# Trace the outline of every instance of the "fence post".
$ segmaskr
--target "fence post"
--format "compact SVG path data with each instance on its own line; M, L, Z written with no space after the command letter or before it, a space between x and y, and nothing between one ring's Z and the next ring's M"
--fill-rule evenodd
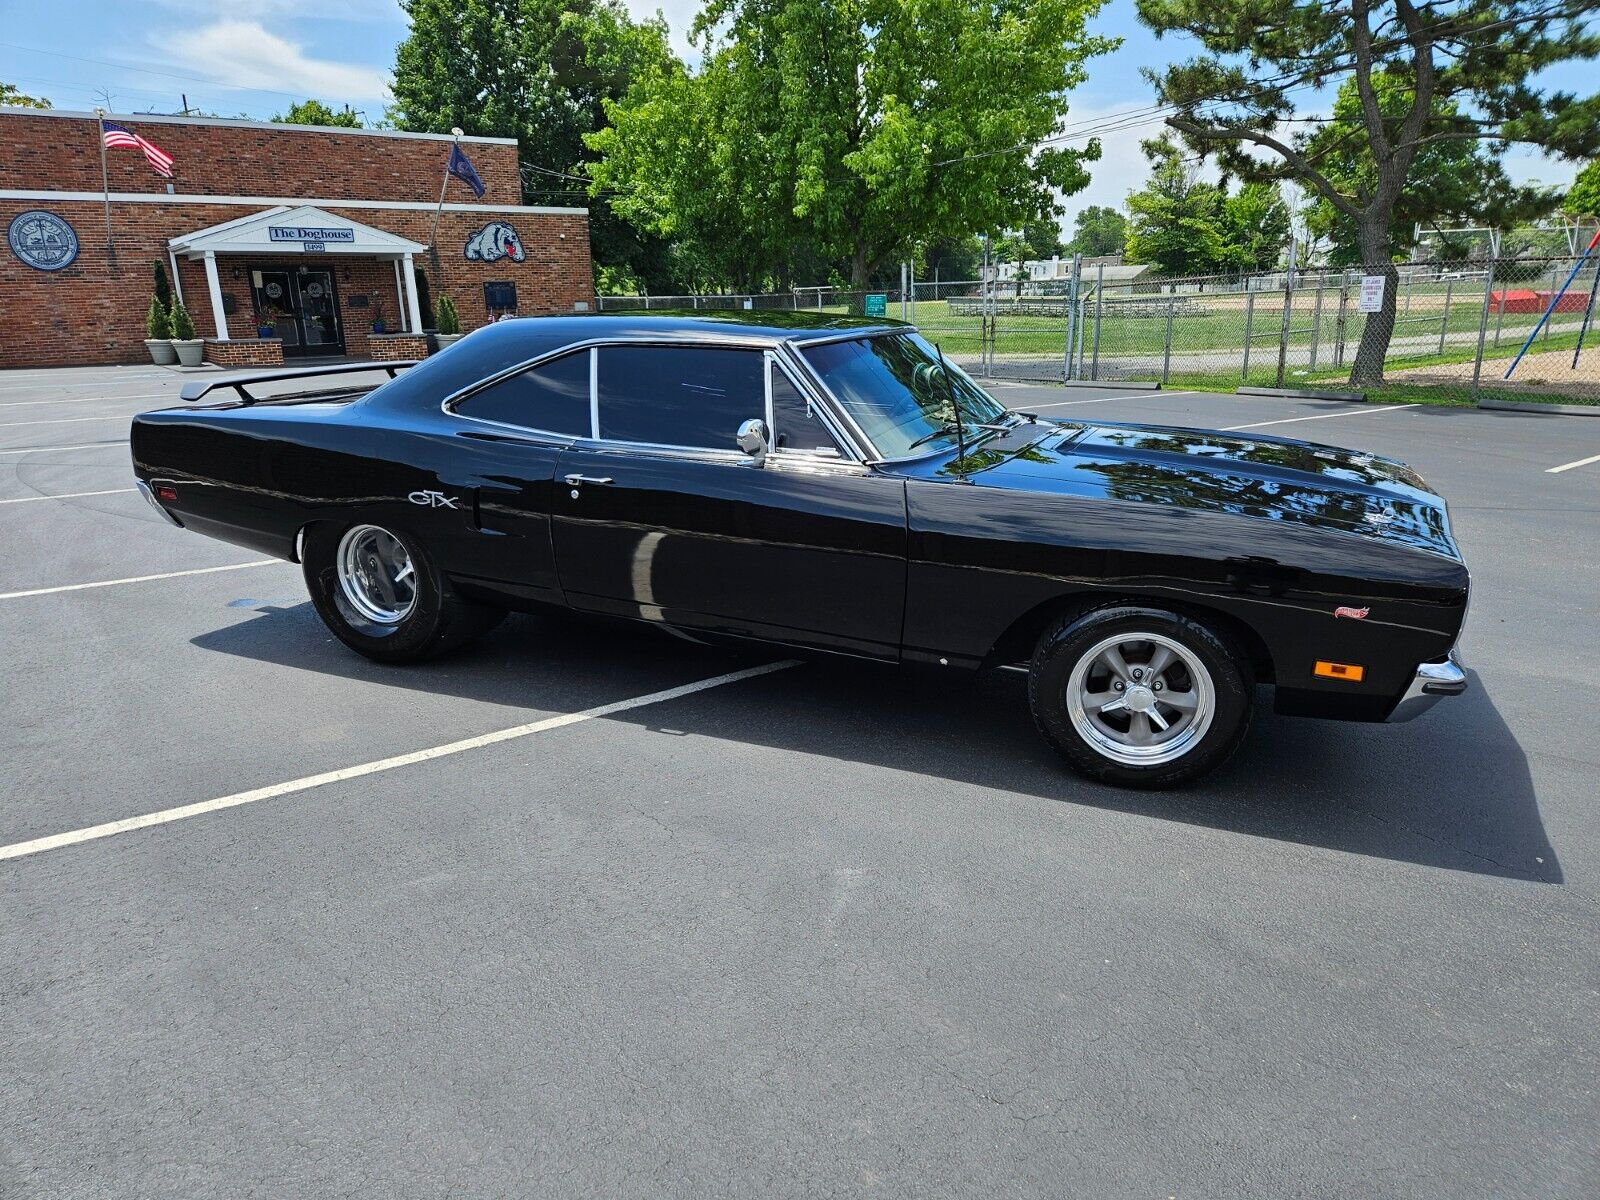
M915 315L916 295L915 264L913 259L908 265L909 269L909 303L910 321L914 324L916 319Z
M1505 308L1505 289L1502 288L1499 299L1496 304L1496 319L1494 339L1494 347L1500 346Z
M1443 319L1442 317L1438 354L1442 355L1445 351L1448 329L1448 325L1453 289L1453 279L1447 282Z
M908 320L907 307L907 278L908 264L903 261L900 265L900 319L904 321Z
M1347 332L1349 288L1348 281L1348 268L1341 276L1339 308L1336 320L1336 335L1335 366L1340 368L1344 364Z
M1101 262L1097 266L1095 321L1094 326L1091 373L1091 380L1098 380L1098 366L1101 326L1103 310L1103 279L1105 263Z
M1164 386L1169 380L1172 343L1173 322L1175 306L1175 300L1170 298L1167 308L1161 381Z
M1247 304L1246 309L1246 325L1244 338L1243 359L1241 373L1241 382L1247 382L1252 335L1255 292L1248 289L1248 279L1246 285Z
M1488 267L1483 305L1480 315L1480 323L1471 388L1471 399L1475 406L1478 401L1481 375L1484 358L1484 350L1488 324L1488 317L1494 291L1494 282L1497 254L1491 245L1491 254ZM1503 313L1503 298L1499 306Z
M1316 367L1320 337L1320 328L1323 300L1323 277L1319 274L1315 293L1312 335L1309 354L1309 370L1314 372Z
M1081 273L1081 254L1075 252L1073 256L1067 294L1065 339L1064 348L1064 380L1069 381L1075 378L1074 342L1078 324L1078 307Z

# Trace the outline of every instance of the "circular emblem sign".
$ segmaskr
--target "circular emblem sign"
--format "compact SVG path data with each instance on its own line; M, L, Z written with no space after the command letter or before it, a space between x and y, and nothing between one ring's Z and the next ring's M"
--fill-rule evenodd
M7 238L10 249L19 260L36 269L49 272L63 269L74 262L79 252L79 243L75 232L67 221L49 212L34 209L20 214L10 222Z
M280 298L283 294L283 290L280 284L274 282L266 284L265 291L268 297L275 300Z
M323 294L323 286L319 283L313 282L307 286L306 291L309 296L313 298L320 298Z

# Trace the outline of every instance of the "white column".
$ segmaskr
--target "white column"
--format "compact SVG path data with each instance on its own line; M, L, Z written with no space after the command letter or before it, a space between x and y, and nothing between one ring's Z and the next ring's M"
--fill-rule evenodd
M412 333L420 334L424 329L421 315L415 277L414 261L412 253L405 253L403 257L403 267L405 295Z
M230 340L217 268L215 253L207 250L204 254L204 265L210 301L212 306L218 340Z

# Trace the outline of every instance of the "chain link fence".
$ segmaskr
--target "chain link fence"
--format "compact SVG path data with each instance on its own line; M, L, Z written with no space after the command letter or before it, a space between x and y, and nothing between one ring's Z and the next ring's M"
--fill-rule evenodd
M905 287L864 292L816 286L769 294L599 297L599 310L775 310L877 314L913 322L953 360L978 377L1060 382L1149 383L1198 390L1232 390L1247 385L1345 394L1366 321L1360 268L1165 279L1134 268L1096 264L1056 281L917 281ZM1458 266L1435 263L1398 263L1394 328L1385 357L1383 386L1364 389L1370 397L1406 397L1459 402L1600 405L1600 338L1594 335L1597 260L1569 257L1505 259Z

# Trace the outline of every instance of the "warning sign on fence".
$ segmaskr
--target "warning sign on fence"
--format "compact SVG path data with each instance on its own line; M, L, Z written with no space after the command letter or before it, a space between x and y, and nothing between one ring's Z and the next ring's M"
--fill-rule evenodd
M1385 287L1385 277L1368 275L1361 278L1358 302L1358 311L1362 313L1376 313L1382 309Z

